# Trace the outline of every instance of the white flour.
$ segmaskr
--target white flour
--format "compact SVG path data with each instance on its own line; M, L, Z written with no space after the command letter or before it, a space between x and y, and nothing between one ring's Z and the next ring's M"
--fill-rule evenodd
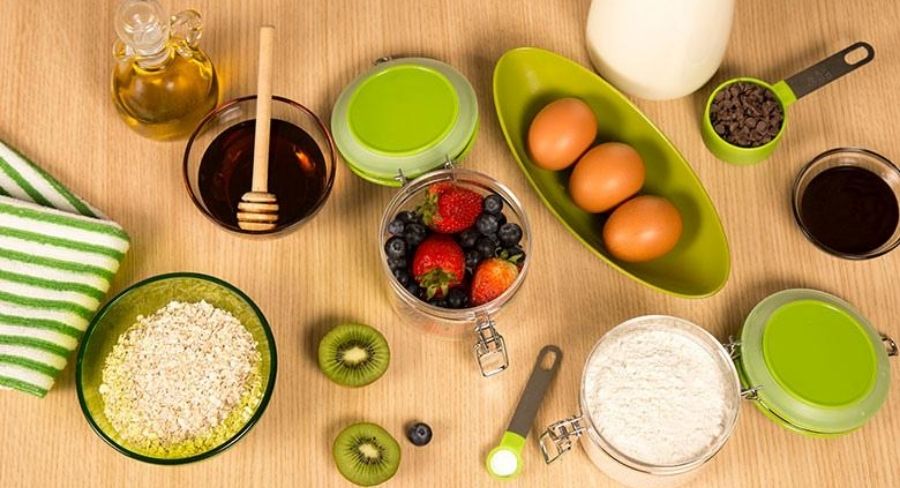
M652 465L671 465L687 463L697 459L710 445L715 443L728 427L734 414L733 388L729 387L728 378L710 352L696 339L681 330L670 328L676 319L661 317L635 327L626 327L612 332L600 345L589 361L585 379L585 400L592 419L605 440L623 454L635 460Z

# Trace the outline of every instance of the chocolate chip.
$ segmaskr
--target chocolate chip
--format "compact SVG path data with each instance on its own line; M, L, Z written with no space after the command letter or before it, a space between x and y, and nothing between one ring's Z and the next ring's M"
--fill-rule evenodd
M747 82L735 82L725 87L715 94L710 109L710 120L716 133L729 143L742 147L758 147L771 141L779 132L784 118L783 109L772 91L758 84Z

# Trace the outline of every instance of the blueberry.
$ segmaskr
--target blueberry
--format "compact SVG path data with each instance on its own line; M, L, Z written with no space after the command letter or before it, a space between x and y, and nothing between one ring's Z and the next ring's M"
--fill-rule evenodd
M417 223L421 222L421 218L419 214L415 212L411 211L403 211L398 213L395 220L399 220L405 223Z
M460 245L463 249L469 249L474 248L478 238L480 237L480 232L475 229L468 229L460 233L458 237Z
M391 235L398 236L403 234L406 225L403 221L398 218L390 222L388 226L388 231Z
M404 269L408 268L408 260L404 257L399 258L389 258L388 261L389 268L393 271L393 270Z
M505 224L507 223L507 218L505 214L503 213L502 213L498 215L498 223L501 227Z
M465 267L473 271L481 259L481 254L479 250L475 249L470 249L465 252Z
M420 290L422 290L416 282L411 280L405 287L408 292L414 296L418 297L419 296Z
M410 247L415 247L422 243L428 235L428 231L426 227L419 223L409 223L406 227L404 234L406 242Z
M415 295L416 295L416 297L423 301L427 301L427 289L423 287L419 286L417 291Z
M517 245L523 237L523 233L521 228L518 224L512 223L507 223L502 225L498 231L498 236L501 244L505 247L511 247Z
M402 258L406 256L407 248L406 242L402 238L398 237L392 237L386 242L385 247L386 252L388 257L394 259Z
M425 446L432 440L433 434L431 427L423 422L416 422L408 427L406 434L409 441L416 446Z
M445 298L433 298L430 302L432 305L443 308L449 308L447 299Z
M475 248L481 256L483 258L489 258L495 256L497 245L491 238L487 237L482 237L478 239Z
M492 214L484 213L476 219L476 227L480 233L487 236L495 234L500 226L498 216Z
M394 276L401 285L406 286L412 281L411 277L409 272L405 269L396 269L392 272Z
M503 201L500 196L495 194L491 194L484 198L483 207L484 212L490 214L498 214L502 211L503 207Z
M463 289L459 288L454 288L449 291L447 299L448 304L449 308L456 309L463 308L467 305L468 299L466 293Z

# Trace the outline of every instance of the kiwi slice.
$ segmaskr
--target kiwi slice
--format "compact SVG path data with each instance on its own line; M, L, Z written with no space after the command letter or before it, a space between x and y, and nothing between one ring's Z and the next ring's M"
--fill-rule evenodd
M372 486L380 484L392 478L398 469L401 458L400 446L397 442L388 432L378 425L370 423L358 423L349 426L342 431L335 440L333 446L333 457L340 473L349 481L360 486Z
M350 323L340 325L331 330L319 343L318 356L319 367L326 376L337 384L352 387L358 387L370 384L382 376L388 368L390 361L390 349L383 335L375 329L367 325Z

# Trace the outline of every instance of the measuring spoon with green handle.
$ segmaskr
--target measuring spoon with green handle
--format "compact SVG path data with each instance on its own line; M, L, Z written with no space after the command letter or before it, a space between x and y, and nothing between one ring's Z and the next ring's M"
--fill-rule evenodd
M547 345L540 352L531 375L521 396L515 412L503 436L499 445L490 451L486 459L486 467L489 473L496 479L507 480L517 477L522 471L523 461L521 454L528 433L531 429L538 410L547 391L558 370L562 357L562 352L557 346Z
M707 101L702 122L702 134L705 144L716 157L729 163L741 165L755 164L768 158L776 148L784 133L788 123L787 108L797 100L872 61L875 54L874 48L866 42L857 42L802 71L773 85L757 78L747 77L733 78L722 83L712 92ZM774 93L783 113L783 119L779 130L772 140L760 146L754 147L743 147L728 142L715 131L711 121L711 108L714 98L719 92L737 82L752 83L758 85ZM860 50L864 53L863 57L852 62L847 60Z

